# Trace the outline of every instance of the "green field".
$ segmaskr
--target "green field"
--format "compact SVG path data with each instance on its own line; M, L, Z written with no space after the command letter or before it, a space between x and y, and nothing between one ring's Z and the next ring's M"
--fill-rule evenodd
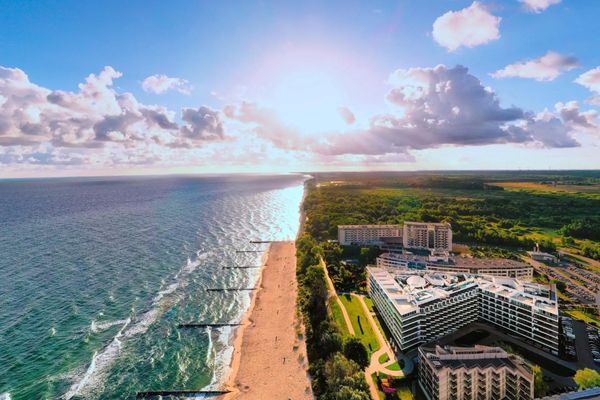
M330 308L337 326L341 329L340 330L344 336L349 336L350 334L341 310L339 305L335 299L331 299L329 303Z
M356 336L359 337L369 352L371 354L379 349L379 344L374 332L361 304L357 298L347 294L339 296L350 317ZM359 321L359 316L360 318L360 324Z

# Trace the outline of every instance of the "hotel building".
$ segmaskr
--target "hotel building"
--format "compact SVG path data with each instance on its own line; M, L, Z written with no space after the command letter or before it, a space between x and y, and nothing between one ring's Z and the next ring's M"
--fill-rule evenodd
M396 350L405 351L453 332L473 321L484 321L518 335L557 355L559 334L558 307L555 292L548 286L524 282L510 278L475 276L468 276L461 274L445 274L414 271L395 271L391 273L385 269L372 266L367 268L368 274L368 288L371 298L392 334L392 345Z
M524 263L512 260L493 258L446 257L434 256L426 257L408 254L395 253L383 253L376 260L376 266L383 268L396 268L402 270L425 270L429 272L450 273L461 273L475 275L483 275L514 278L531 281L533 274L533 267Z
M349 245L377 245L381 244L382 238L399 237L401 234L402 227L399 225L338 225L338 240L340 245L348 246Z
M511 400L528 400L534 398L534 375L532 369L520 358L514 355L510 355L500 348L483 346L465 347L459 347L421 346L419 350L419 385L428 400L476 400L506 399Z
M447 222L439 223L405 222L403 228L403 242L404 248L422 249L426 250L445 251L452 251L452 234L451 225Z

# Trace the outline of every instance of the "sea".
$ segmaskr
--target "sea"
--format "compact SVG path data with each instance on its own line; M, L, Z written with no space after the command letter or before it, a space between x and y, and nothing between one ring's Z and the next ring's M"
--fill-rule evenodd
M232 354L234 327L210 328L184 328L177 325L188 323L237 323L250 304L251 291L207 291L208 288L252 288L260 269L229 267L260 266L267 244L250 241L294 240L299 228L299 213L305 175L230 175L212 176L65 178L0 181L0 400L77 399L133 399L142 391L218 389L226 379Z

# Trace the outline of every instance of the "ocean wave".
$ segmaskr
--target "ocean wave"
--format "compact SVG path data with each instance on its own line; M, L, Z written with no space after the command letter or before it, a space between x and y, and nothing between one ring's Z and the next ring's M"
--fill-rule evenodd
M98 323L94 320L91 323L90 327L90 331L94 333L105 330L113 326L118 325L122 325L130 322L127 318L127 320L123 319L123 320L110 321Z
M9 392L5 392L5 393L0 394L0 400L11 400L11 396Z
M121 351L123 342L132 337L139 334L145 333L152 324L159 318L162 313L163 299L173 293L178 287L186 276L195 270L208 255L205 253L198 253L196 258L193 262L189 259L176 275L179 278L174 282L168 285L166 289L160 290L153 300L152 304L152 308L135 319L132 324L130 319L124 320L124 324L110 343L100 351L95 352L88 368L83 376L77 382L73 383L63 398L68 400L75 396L86 396L103 383L104 376L108 368L116 359ZM108 324L96 324L93 320L91 329L99 330L102 325ZM107 323L115 325L117 321Z

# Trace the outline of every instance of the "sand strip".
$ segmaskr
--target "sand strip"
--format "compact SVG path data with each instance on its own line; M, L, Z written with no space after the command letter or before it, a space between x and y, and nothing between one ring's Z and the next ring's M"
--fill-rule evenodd
M232 390L224 399L292 399L313 399L310 381L307 371L308 365L302 325L296 310L297 293L295 245L294 241L272 242L267 252L258 283L259 288L254 295L250 306L236 334L230 374L225 388Z

